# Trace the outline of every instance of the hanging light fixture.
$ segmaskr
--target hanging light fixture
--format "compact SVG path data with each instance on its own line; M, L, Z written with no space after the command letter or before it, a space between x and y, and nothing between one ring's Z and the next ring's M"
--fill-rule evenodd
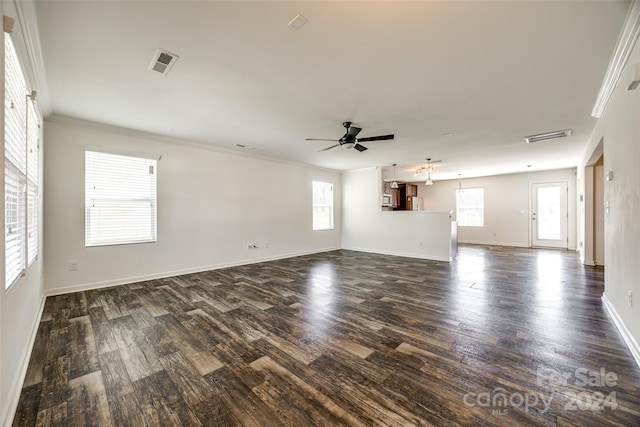
M458 174L459 178L458 181L458 185L456 189L456 194L460 194L464 192L463 191L461 179L461 174Z
M427 179L425 183L427 186L433 185L433 182L430 175L431 170L429 169L427 172Z
M399 186L396 180L396 165L394 162L393 167L393 178L394 178L390 185L391 188L394 189L398 189L399 187Z
M433 161L432 160L431 158L427 158L427 166L423 166L419 168L415 171L415 175L417 176L421 175L424 173L428 174L427 175L427 179L425 183L428 186L433 185L433 182L431 178L430 174L433 169L433 163L437 163L441 162L441 160L437 160Z

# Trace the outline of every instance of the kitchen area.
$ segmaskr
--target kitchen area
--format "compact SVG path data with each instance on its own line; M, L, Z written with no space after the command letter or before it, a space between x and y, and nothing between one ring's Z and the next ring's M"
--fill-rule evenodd
M394 182L382 181L382 200L381 207L383 211L424 211L424 203L423 198L418 196L418 188L416 184L393 181Z
M406 234L406 242L412 242L418 236L415 249L403 248L402 255L421 257L418 253L427 250L427 246L431 247L430 251L446 254L446 256L439 259L453 260L457 254L458 238L458 230L457 221L453 220L453 211L432 210L425 206L424 198L418 195L419 184L424 186L423 182L414 182L395 179L395 170L393 179L386 178L380 166L378 172L380 211L384 219L393 229L396 236ZM397 249L394 254L402 254Z

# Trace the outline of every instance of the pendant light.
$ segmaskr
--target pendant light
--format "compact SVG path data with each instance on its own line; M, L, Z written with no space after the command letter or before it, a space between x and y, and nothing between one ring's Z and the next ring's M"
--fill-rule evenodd
M428 158L427 161L428 161L427 170L427 179L425 183L426 187L427 186L433 185L433 181L431 179L430 173L433 167L431 163L431 158Z
M425 183L426 186L430 186L433 185L433 182L430 176L430 168L427 172L428 176L427 175L427 179Z
M461 178L461 174L458 174L459 177L458 182L458 187L456 189L456 194L462 194L463 192Z
M390 185L391 188L394 189L398 189L399 187L395 177L396 177L396 165L394 162L393 167L393 180Z

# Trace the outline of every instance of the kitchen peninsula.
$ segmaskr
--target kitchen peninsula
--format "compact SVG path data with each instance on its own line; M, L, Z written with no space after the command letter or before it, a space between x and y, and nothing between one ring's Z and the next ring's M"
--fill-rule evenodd
M343 234L343 248L361 251L449 262L455 258L457 251L457 223L452 220L451 211L408 210L400 211L386 211L381 208L384 188L382 184L381 167L344 172L342 177L343 183L343 229L348 231Z

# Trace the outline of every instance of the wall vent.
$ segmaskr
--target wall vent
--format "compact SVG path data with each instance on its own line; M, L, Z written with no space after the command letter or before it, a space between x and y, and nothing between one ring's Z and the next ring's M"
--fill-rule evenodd
M150 64L149 65L148 69L162 74L167 75L177 60L178 56L162 49L158 49L155 53Z
M545 141L555 139L562 138L570 136L572 132L570 128L565 130L563 130L534 135L531 135L524 138L527 143L533 143Z

